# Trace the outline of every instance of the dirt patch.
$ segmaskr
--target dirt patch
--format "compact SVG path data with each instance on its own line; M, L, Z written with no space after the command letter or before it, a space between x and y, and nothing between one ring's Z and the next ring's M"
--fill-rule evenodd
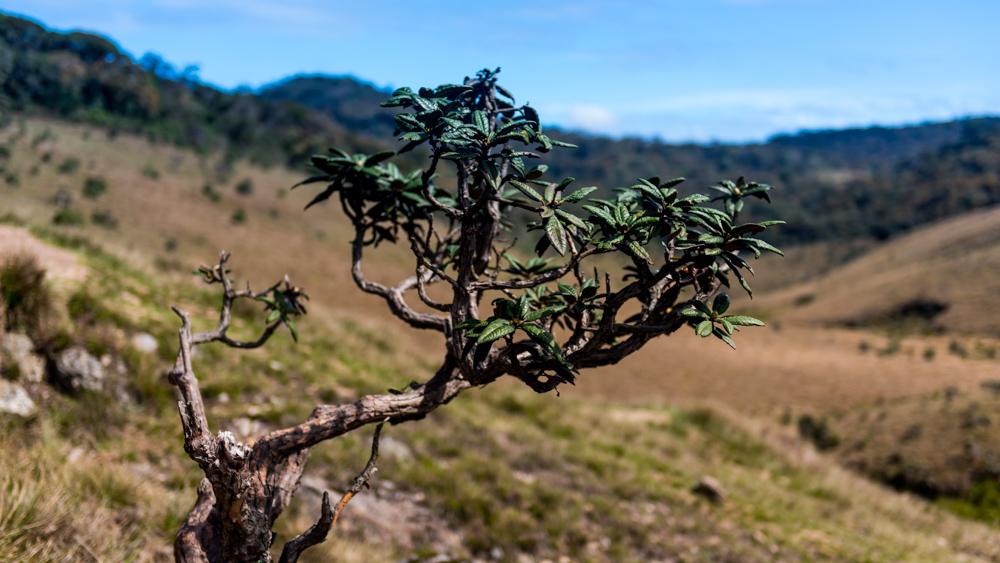
M0 225L0 261L19 255L29 255L34 256L45 270L49 281L83 282L90 272L87 267L81 264L77 255L70 251L51 246L39 240L24 229L4 225Z

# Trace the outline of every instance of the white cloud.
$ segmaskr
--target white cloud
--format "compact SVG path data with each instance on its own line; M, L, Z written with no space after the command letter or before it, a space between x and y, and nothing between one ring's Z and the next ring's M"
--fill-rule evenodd
M539 107L547 121L565 128L615 136L655 137L671 142L750 142L763 141L776 134L793 133L804 130L852 128L876 125L897 126L995 113L1000 106L1000 95L991 92L953 91L914 95L902 92L873 94L831 89L800 89L796 90L752 90L713 92L610 105L594 105L588 104Z
M609 109L595 104L574 104L567 106L553 108L547 112L547 117L554 118L563 126L571 129L597 133L615 129L620 121L619 117Z
M617 128L605 132L618 135L658 136L669 141L718 141L731 142L762 141L775 134L815 129L836 129L877 125L896 126L994 113L1000 105L1000 94L987 93L955 92L915 95L904 93L883 93L879 95L827 90L790 90L786 91L737 91L668 98L616 108L621 119Z

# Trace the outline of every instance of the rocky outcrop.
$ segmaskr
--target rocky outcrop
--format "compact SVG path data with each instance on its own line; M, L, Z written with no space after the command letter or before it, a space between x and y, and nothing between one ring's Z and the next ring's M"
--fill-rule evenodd
M70 393L77 394L83 391L100 392L104 390L106 382L106 370L100 361L80 346L73 346L56 354L54 360L52 378L55 383Z
M135 334L131 339L131 343L135 349L143 353L148 354L157 353L159 346L159 344L155 337L150 334L144 332Z
M34 416L37 412L36 406L23 387L15 383L0 378L0 415L9 414L27 418Z
M692 488L692 492L716 504L721 504L725 502L726 496L726 491L719 481L710 476L703 476L699 482Z
M39 383L44 379L45 369L44 359L39 355L34 353L34 344L29 337L18 333L6 333L0 339L0 352L3 356L2 363L7 373L17 375L10 379L31 383Z

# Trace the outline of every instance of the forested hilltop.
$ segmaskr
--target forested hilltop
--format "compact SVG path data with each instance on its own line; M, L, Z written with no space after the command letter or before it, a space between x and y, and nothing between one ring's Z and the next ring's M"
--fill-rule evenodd
M0 108L22 113L48 115L102 126L113 132L144 133L151 141L171 143L205 152L224 151L229 162L243 157L264 165L299 165L331 144L349 145L363 151L383 149L390 140L369 138L361 130L350 130L329 116L294 103L266 100L249 91L226 92L198 81L190 71L178 71L157 56L148 55L136 61L105 37L77 32L57 33L27 19L0 14Z
M636 171L648 176L685 176L695 188L741 175L777 186L782 195L768 212L789 222L774 234L780 245L867 237L883 239L925 223L1000 202L1000 118L986 117L897 128L873 128L780 135L763 144L735 145L672 144L632 138L618 140L566 132L556 133L557 138L579 145L579 150L559 151L547 158L551 177L562 177L572 169L580 182L610 187L632 185ZM260 164L305 167L308 157L334 144L362 152L394 147L392 112L374 107L389 93L349 77L297 76L257 91L226 92L200 82L188 71L179 71L153 55L134 60L106 38L78 32L59 34L23 18L0 15L0 108L22 113L43 114L100 125L111 131L142 132L152 140L192 147L200 151L224 151L229 161L244 158Z

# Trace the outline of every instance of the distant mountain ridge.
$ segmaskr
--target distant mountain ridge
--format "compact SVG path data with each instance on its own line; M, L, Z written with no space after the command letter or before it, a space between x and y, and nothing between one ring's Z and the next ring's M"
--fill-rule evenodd
M839 165L886 173L899 162L959 141L966 119L944 122L931 122L895 127L876 126L838 130L814 130L775 135L764 143L731 144L725 143L689 144L652 143L663 147L710 146L772 146L815 151L837 156L834 160ZM352 128L363 130L380 135L391 136L395 126L393 117L396 112L378 105L391 93L391 89L380 89L369 83L350 75L336 76L317 74L305 74L293 76L260 88L258 92L261 97L268 100L294 101L306 107L328 114L331 118ZM561 133L580 137L601 139L597 136L565 131ZM1000 122L999 118L984 118L990 121Z
M392 91L378 89L372 85L352 76L297 75L272 84L266 85L258 90L258 95L264 100L290 101L298 103L308 108L325 113L348 128L365 131L378 136L391 137L395 128L394 111L380 106L390 95Z

